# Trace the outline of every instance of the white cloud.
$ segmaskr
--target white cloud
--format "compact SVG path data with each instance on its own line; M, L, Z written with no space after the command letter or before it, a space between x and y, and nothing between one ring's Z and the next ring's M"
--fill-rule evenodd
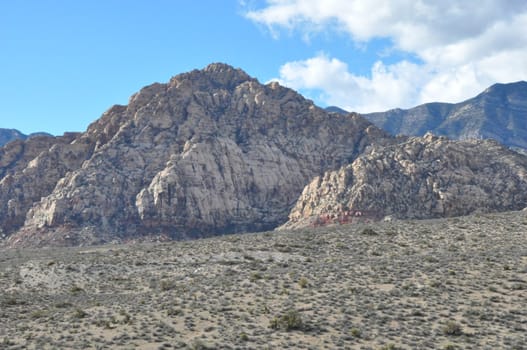
M415 87L423 84L423 67L405 60L393 65L387 66L380 61L376 62L371 70L371 77L356 75L350 72L347 64L335 58L330 57L323 53L307 60L290 62L283 65L280 70L280 76L277 80L282 84L296 89L303 90L311 97L322 102L327 105L336 105L349 110L364 112L375 110L383 110L392 106L411 107L407 104L407 100L416 100L419 91Z
M414 55L422 61L418 64L402 60L394 64L384 64L381 60L372 65L370 76L360 76L353 73L345 63L327 54L320 54L305 60L286 63L280 70L280 80L287 85L300 90L318 90L323 103L334 104L362 112L398 107L409 107L416 104L436 100L455 102L472 96L495 82L507 82L527 79L527 34L527 0L481 0L477 2L453 0L288 0L268 0L265 7L247 13L247 17L256 22L267 26L277 35L284 29L300 32L302 36L309 36L321 31L333 30L346 33L356 42L363 43L375 38L388 38L393 42L394 48Z

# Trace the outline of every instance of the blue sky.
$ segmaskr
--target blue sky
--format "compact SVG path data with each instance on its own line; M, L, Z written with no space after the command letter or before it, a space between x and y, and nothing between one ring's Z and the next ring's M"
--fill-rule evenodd
M42 131L58 134L68 131L82 131L113 104L126 104L130 95L149 83L168 81L171 76L216 62L224 62L241 68L264 83L273 79L298 90L321 106L332 105L363 112L411 106L432 100L458 101L471 96L493 83L527 79L527 37L524 33L527 23L525 1L483 1L479 11L461 6L451 14L428 0L418 1L425 8L418 8L407 1L367 0L272 0L266 1L218 0L101 0L81 1L59 0L25 0L0 2L0 128L15 128L27 133ZM430 14L423 20L419 11Z

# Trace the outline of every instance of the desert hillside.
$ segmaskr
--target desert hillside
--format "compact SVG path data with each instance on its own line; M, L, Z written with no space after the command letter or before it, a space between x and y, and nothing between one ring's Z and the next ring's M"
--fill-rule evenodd
M11 249L0 252L0 320L0 348L7 349L286 349L524 349L527 339L527 213L524 211L425 221L399 221L371 224L330 226L314 229L225 236L193 241L131 245L111 245L79 248L29 249Z

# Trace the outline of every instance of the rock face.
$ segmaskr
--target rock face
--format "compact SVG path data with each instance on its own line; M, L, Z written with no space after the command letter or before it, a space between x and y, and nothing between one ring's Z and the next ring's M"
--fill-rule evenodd
M527 149L527 82L522 81L508 84L495 84L474 98L456 104L442 103L428 103L408 110L396 109L385 112L366 114L362 115L379 127L394 135L400 134L416 136L422 136L429 131L437 135L447 136L452 139L463 140L472 138L481 139L493 139L512 148Z
M163 234L173 238L186 238L233 232L270 229L286 221L289 212L305 185L315 176L350 163L372 143L387 144L394 142L392 138L358 115L340 115L326 112L293 91L274 83L263 85L242 71L223 64L213 64L202 70L197 70L174 77L166 84L152 84L131 97L128 106L114 106L84 132L74 138L43 146L44 150L28 162L15 161L1 181L0 202L3 207L0 216L0 226L12 245L75 244L101 243L110 240L122 241L153 234Z
M227 233L272 229L290 220L289 226L306 224L312 216L337 214L354 209L376 218L387 215L403 218L423 218L463 215L478 211L502 211L527 207L527 158L505 148L493 141L475 141L457 142L428 135L423 138L392 137L359 115L325 111L295 92L276 83L263 85L240 70L224 64L212 64L204 69L178 75L165 84L151 84L131 97L128 105L112 107L82 133L71 133L61 137L39 136L12 142L0 148L0 232L9 246L74 245L159 238L184 239Z
M466 215L476 212L487 212L513 210L519 210L527 206L527 158L502 146L491 140L452 141L442 137L436 137L428 134L424 137L414 137L402 143L386 147L374 147L352 163L334 171L330 171L314 179L305 189L290 214L289 221L284 227L298 227L312 224L322 216L337 217L347 212L357 212L372 213L376 217L388 216L396 218L430 218Z
M89 145L87 149L81 142L71 143L80 135L75 133L68 133L61 137L43 136L32 137L24 141L18 140L9 143L0 149L0 234L4 235L9 234L23 225L27 212L33 204L51 193L57 183L68 171L78 168L81 164L90 154Z

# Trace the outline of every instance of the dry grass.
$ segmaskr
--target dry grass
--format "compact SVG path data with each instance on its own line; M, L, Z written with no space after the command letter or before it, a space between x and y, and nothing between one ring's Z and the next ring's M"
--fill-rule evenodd
M236 235L186 242L67 249L11 250L0 251L0 348L4 349L214 349L480 349L524 349L527 339L527 220L525 211L442 220L381 223L369 226L338 226L297 231ZM374 235L362 234L367 227L378 233Z

